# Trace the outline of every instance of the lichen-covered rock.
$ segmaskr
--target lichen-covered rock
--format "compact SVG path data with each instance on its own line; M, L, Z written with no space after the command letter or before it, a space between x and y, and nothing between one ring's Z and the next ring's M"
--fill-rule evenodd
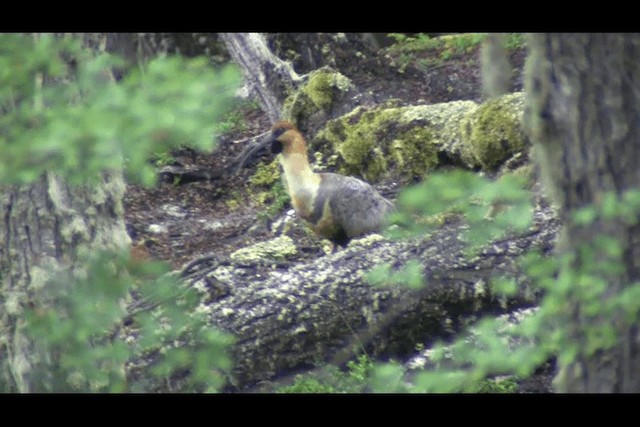
M283 235L276 238L262 242L237 250L230 255L230 258L237 261L254 261L257 259L268 259L283 260L296 254L296 247L292 239L285 235Z
M522 115L524 107L524 93L520 92L507 95L485 102L472 111L468 112L461 123L464 145L468 147L475 159L482 168L489 171L494 171L508 158L525 148L525 140L522 123Z

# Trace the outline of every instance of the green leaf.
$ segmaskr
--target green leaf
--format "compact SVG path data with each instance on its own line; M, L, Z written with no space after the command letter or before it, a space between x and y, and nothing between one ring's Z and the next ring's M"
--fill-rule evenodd
M498 279L492 281L491 284L493 292L498 294L502 294L506 296L512 296L516 294L518 290L518 286L516 280L513 278L507 277L502 278Z
M585 226L591 224L596 219L597 215L597 211L595 207L591 206L588 206L575 210L572 215L573 220L577 225L581 225Z
M372 269L366 274L366 278L367 282L374 286L378 286L388 284L391 276L391 263L386 263L384 264L380 264L376 266Z
M392 362L375 366L372 373L371 384L372 390L377 393L389 393L406 392L407 390L403 380L404 374L404 368L398 363Z

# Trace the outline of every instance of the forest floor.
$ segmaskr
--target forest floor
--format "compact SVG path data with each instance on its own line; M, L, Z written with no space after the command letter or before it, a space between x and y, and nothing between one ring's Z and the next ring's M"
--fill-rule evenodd
M143 246L152 258L167 261L176 269L200 255L212 252L224 256L242 247L275 237L268 226L292 208L288 205L273 218L265 218L265 205L255 202L247 179L254 174L260 160L237 171L226 173L215 181L199 181L182 184L161 181L152 189L129 183L125 199L125 217L127 228L135 246ZM441 51L433 50L413 54L410 63L399 53L385 53L380 60L390 64L374 75L369 74L349 76L349 70L340 70L355 81L360 89L376 95L375 103L381 103L392 98L404 105L415 105L462 100L481 101L481 89L479 59L479 47L475 46L443 59ZM240 101L230 114L239 123L230 131L219 136L216 149L209 153L196 152L188 148L174 151L163 163L183 168L193 168L215 172L231 167L245 148L248 139L267 131L271 125L267 117L250 101ZM515 90L522 90L522 71L524 60L524 49L512 52L511 60L516 70L513 85ZM310 249L299 260L322 255L318 242L307 242ZM268 163L274 159L268 154L261 159Z
M181 184L161 181L152 189L129 183L125 199L125 218L128 231L136 248L149 258L166 261L175 269L200 256L211 253L223 257L240 248L276 237L269 225L281 218L292 208L288 204L271 218L265 215L266 206L255 201L248 180L255 172L260 162L270 162L274 159L270 153L238 170L233 167L246 146L248 139L267 131L272 125L253 100L241 100L230 114L235 124L232 129L218 137L217 147L210 153L196 152L188 148L174 151L159 164L158 168L168 165L212 171L233 170L212 181L198 181ZM475 45L455 54L444 57L442 50L413 52L409 60L402 52L385 51L376 61L388 64L374 74L350 75L350 70L339 70L354 80L360 90L375 94L375 104L394 98L404 105L417 105L462 100L481 101L479 45ZM320 241L305 233L296 244L303 249L293 262L301 262L324 255ZM510 59L515 71L513 81L514 92L522 90L522 80L525 52L523 48L513 50ZM547 372L521 385L520 392L535 392L548 391L550 378Z

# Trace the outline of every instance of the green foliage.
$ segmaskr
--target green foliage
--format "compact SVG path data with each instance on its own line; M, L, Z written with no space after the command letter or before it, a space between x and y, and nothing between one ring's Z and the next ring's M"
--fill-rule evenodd
M230 109L225 113L221 120L214 124L215 134L226 134L243 132L247 130L248 125L245 118L247 114L259 111L260 107L256 100L243 100L234 103Z
M457 170L449 173L433 173L423 183L403 190L397 200L398 211L390 215L389 222L399 226L389 230L388 234L394 238L404 238L428 233L441 226L444 218L443 212L464 217L469 227L463 234L469 243L467 253L470 257L483 245L490 240L500 238L510 231L523 231L531 224L532 208L530 202L530 195L523 187L524 180L517 177L506 175L493 183L471 172ZM372 269L367 275L367 280L373 285L405 284L414 290L423 287L422 265L417 260L409 262L400 270L392 270L390 264L382 264Z
M508 49L513 50L524 48L526 44L526 41L523 33L509 33L506 40L505 44Z
M423 33L418 33L414 36L409 36L399 33L389 33L388 36L394 39L396 43L388 48L388 51L392 53L414 53L429 50L438 50L442 59L449 59L454 56L465 54L470 52L474 49L485 39L486 35L481 33L458 34L448 35L432 38Z
M253 112L259 109L259 104L255 101L244 100L232 102L230 107L220 120L213 123L213 134L220 136L226 134L239 133L247 130L247 123L245 117L246 114ZM158 167L168 165L175 161L173 154L173 144L162 151L155 151L152 156L153 164ZM188 147L188 144L180 144L181 147ZM213 147L200 147L208 150Z
M239 75L234 68L211 69L204 58L186 59L175 57L153 59L146 66L131 71L118 83L113 78L110 69L123 64L121 60L108 54L94 55L83 48L77 37L60 38L48 35L1 34L0 42L0 183L28 184L45 172L55 172L73 184L91 184L100 179L100 172L107 170L124 170L131 179L150 185L156 178L149 160L153 153L168 153L172 147L187 145L201 149L210 149L220 125L216 125L237 86ZM232 341L230 337L208 326L205 314L198 311L199 296L166 274L167 268L159 265L130 262L127 254L98 253L77 262L84 267L74 272L60 272L39 287L20 327L33 345L34 365L30 377L34 391L111 392L156 390L166 381L177 378L183 382L183 390L214 391L222 387L232 365L226 351ZM145 303L130 313L125 308L133 296ZM150 368L141 375L126 376L128 371L140 373L141 359L150 362Z
M183 144L210 150L214 141L215 123L232 96L238 81L238 72L229 66L217 71L210 68L204 58L187 59L175 57L153 59L144 69L134 69L117 84L111 76L110 68L122 64L121 60L108 54L93 56L83 49L76 38L57 38L51 35L34 37L17 34L2 34L0 38L0 105L0 152L4 160L0 165L0 182L24 183L34 181L43 171L54 171L64 176L69 182L79 184L97 180L100 170L125 168L129 177L148 185L155 181L153 167L146 162L152 154Z
M392 46L392 50L395 50L405 52L409 52L423 50L433 46L433 41L427 34L423 33L418 33L414 36L407 36L406 34L398 33L388 33L387 35L392 38L397 42Z
M125 254L95 253L86 260L87 271L82 277L71 278L66 274L58 274L43 287L45 304L25 311L24 333L33 340L38 362L33 377L40 383L34 384L34 390L42 392L106 392L145 391L153 385L147 381L132 381L125 376L125 365L146 358L154 359L148 376L156 378L158 382L183 371L189 390L215 391L222 387L232 364L226 352L231 342L230 337L209 327L206 322L206 316L196 310L199 300L199 296L165 274L168 268L160 263L131 264ZM132 292L137 293L145 304L128 315L125 304ZM137 338L124 341L125 329L129 329L128 334Z
M354 393L363 392L370 382L371 376L374 371L374 365L372 360L365 354L358 356L356 360L352 360L347 363L347 371L342 371L329 365L319 372L303 375L296 375L293 385L278 388L276 392L283 393Z
M367 273L367 279L369 283L375 286L381 285L404 284L413 289L419 289L423 286L422 273L423 275L422 265L416 260L410 260L403 269L397 271L393 271L390 264L381 264L375 267Z
M396 362L388 362L390 363L377 364L373 370L370 381L371 390L376 393L396 393L409 391L408 385L404 381L405 370L401 364Z
M304 394L331 393L338 393L339 391L333 386L322 382L317 378L302 376L304 375L297 375L293 385L281 387L278 391L279 393Z
M490 240L504 236L509 231L523 231L530 225L532 214L530 195L523 187L523 182L517 177L506 175L493 183L469 171L457 170L449 173L433 173L423 183L404 190L397 199L398 211L390 217L390 222L400 226L390 231L392 237L401 238L428 233L441 225L438 219L444 212L463 214L470 228L464 233L470 245L469 254Z
M505 377L501 378L497 378L484 380L479 383L477 391L479 393L515 393L517 390L517 382L511 377Z
M452 34L431 38L422 32L411 36L400 33L388 33L389 37L395 40L394 44L388 47L387 50L402 72L409 64L414 63L421 69L425 69L442 64L442 62L450 60L473 53L486 37L485 33L472 33ZM511 50L519 49L524 47L524 35L517 33L508 33L506 39L506 46Z
M42 364L34 368L37 374L33 376L43 382L35 386L37 391L104 391L119 392L125 390L124 365L128 357L128 351L123 341L107 339L107 334L115 330L126 314L119 301L126 297L128 288L125 272L114 263L122 264L120 260L110 258L105 254L99 254L89 261L88 273L95 281L75 280L66 274L58 274L44 287L47 303L27 311L25 315L25 334L33 339L37 355L41 355Z
M416 53L422 51L434 48L434 41L427 35L423 33L419 33L414 36L410 36L400 33L389 33L388 36L397 42L387 48L387 50L390 54L396 57L396 61L401 72L405 70L407 66L413 62L416 58Z
M473 325L471 333L446 346L440 342L431 348L431 358L440 368L419 372L408 389L417 392L512 392L516 383L492 384L489 379L498 375L513 375L524 379L548 359L555 356L562 366L579 359L584 360L597 353L619 344L626 329L637 322L640 311L640 283L625 283L625 254L619 241L611 235L593 232L615 224L634 225L640 213L640 190L630 190L621 194L607 193L598 198L598 203L575 211L566 226L591 237L588 242L552 257L545 257L533 252L522 258L521 266L535 286L545 293L535 314L525 317L519 324L507 326L496 318L486 318ZM469 223L471 243L486 243L508 229L522 231L530 221L529 197L513 182L486 183L480 178L457 172L448 176L440 175L419 186L407 190L399 196L400 213L394 218L414 234L430 229L432 225L426 221L416 221L412 229L410 222L411 215L433 215L441 209L456 209ZM478 208L483 200L508 204L514 210L501 219L497 216L486 218ZM376 283L403 282L400 274L392 272L387 265L370 274ZM514 279L503 278L492 284L493 293L511 295L518 291ZM379 374L395 390L403 381L398 379L397 366L391 366ZM413 280L407 276L405 283ZM474 228L485 229L474 232Z

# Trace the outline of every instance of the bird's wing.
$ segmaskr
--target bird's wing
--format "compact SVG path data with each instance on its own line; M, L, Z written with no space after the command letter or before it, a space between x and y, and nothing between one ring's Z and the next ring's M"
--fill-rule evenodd
M330 211L336 222L342 226L348 237L353 237L368 232L379 231L384 223L384 216L394 209L394 205L382 196L369 184L356 178L330 173L323 173L322 180L316 202L316 206L323 205L328 198Z

